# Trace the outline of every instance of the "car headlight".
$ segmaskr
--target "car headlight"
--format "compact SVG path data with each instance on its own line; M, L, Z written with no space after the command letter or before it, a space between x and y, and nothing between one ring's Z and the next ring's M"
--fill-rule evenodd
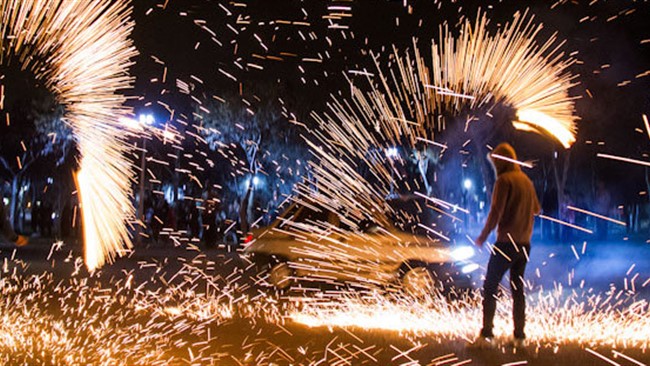
M474 248L470 246L462 246L454 249L450 254L451 257L456 261L461 261L466 260L474 256L475 252Z
M478 269L479 269L479 265L475 263L470 263L472 264L465 265L461 270L463 274L468 274Z

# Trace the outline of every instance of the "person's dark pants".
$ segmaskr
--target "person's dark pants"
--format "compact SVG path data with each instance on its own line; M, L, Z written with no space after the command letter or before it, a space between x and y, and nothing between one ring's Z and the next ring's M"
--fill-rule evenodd
M524 339L525 312L524 274L530 252L530 244L514 244L510 242L499 242L494 245L493 251L488 264L487 272L483 290L483 327L480 334L485 337L493 337L493 324L496 308L496 298L498 291L498 286L506 271L510 270L510 283L512 292L513 302L514 337Z

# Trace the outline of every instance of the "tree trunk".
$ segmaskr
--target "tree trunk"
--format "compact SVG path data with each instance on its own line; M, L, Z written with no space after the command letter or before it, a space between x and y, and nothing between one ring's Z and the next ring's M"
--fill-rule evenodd
M12 183L11 199L10 210L10 214L9 216L12 227L16 227L17 211L17 207L19 184L19 175L13 176Z
M649 197L649 202L650 200L650 168L646 167L645 168L645 172L646 190L646 197Z
M418 156L418 171L419 171L424 184L427 196L431 195L431 187L427 176L429 161L426 152L417 152Z
M562 209L566 199L564 192L566 187L566 183L568 176L568 172L570 163L571 151L567 150L565 155L562 158L562 162L561 166L562 170L561 175L557 165L557 159L555 159L553 165L556 184L557 191L558 209L558 214L563 221L566 218L562 216L563 211Z
M176 157L174 165L174 169L172 173L172 184L173 188L172 199L172 204L179 200L178 192L179 188L180 180L180 175L178 171L181 166L180 162L181 156L180 150L176 152Z
M250 174L251 174L248 181L248 185L246 193L241 202L240 211L240 222L242 233L244 234L249 231L249 218L252 217L250 213L250 208L252 205L252 198L254 187L254 179L257 173L256 158L261 137L256 140L256 142L247 148L245 144L242 144L248 160L248 166Z
M248 221L249 213L250 198L252 197L253 185L253 181L254 180L250 179L246 193L241 201L239 213L240 219L241 230L244 235L249 231L249 225Z

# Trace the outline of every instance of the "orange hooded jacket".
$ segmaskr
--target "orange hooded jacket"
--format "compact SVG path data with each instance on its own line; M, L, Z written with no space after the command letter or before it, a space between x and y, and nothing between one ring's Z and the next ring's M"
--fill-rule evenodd
M519 244L529 244L531 239L535 215L540 213L540 206L534 186L526 174L522 172L518 164L493 156L498 155L514 160L518 159L512 146L506 143L500 143L489 156L497 174L497 178L492 195L492 200L489 214L484 227L479 237L484 242L492 230L497 226L497 242L508 242L513 241Z

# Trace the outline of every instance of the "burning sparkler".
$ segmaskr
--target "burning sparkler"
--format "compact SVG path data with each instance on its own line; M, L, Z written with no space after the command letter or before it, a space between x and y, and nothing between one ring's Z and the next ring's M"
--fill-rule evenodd
M441 159L448 144L435 142L434 136L444 132L445 118L467 112L470 116L485 110L492 110L498 103L515 109L519 120L512 123L515 128L551 136L567 148L575 141L574 99L567 93L575 78L566 70L574 61L564 58L553 35L540 46L534 41L542 27L534 25L532 17L517 12L511 22L493 34L489 33L487 16L479 14L475 22L465 21L460 28L460 37L456 38L446 26L441 30L440 41L432 43L432 64L427 64L416 43L414 54L401 55L396 49L392 55L395 61L391 70L382 69L377 55L372 55L378 72L367 74L371 90L367 93L353 85L351 101L333 100L328 106L330 111L323 116L312 114L320 128L308 137L308 143L317 162L311 164L315 178L297 188L303 196L312 195L315 187L327 207L335 201L360 222L371 212L382 221L395 214L385 199L392 192L395 179L412 189L423 184L428 195L431 187L426 175L427 153L417 146L423 142L442 150L436 158ZM395 153L386 157L383 151L393 146L401 146L406 155L413 155L420 174L419 180L409 181L396 172L395 162L403 159ZM360 210L359 202L364 202L367 207ZM517 162L530 167L528 163Z
M73 130L81 153L80 170L77 174L78 189L82 206L86 266L93 271L132 245L126 225L132 214L130 198L130 180L132 169L125 155L127 147L120 133L119 118L129 112L123 105L125 98L115 92L129 88L132 80L127 71L136 52L129 37L133 28L128 0L77 1L55 0L2 0L0 4L2 27L0 36L0 63L19 62L23 69L29 69L55 93L60 103L66 107L65 118Z
M377 329L435 335L442 338L460 338L471 340L479 330L481 317L480 295L474 294L449 303L441 294L434 294L425 301L416 302L406 299L396 299L375 294L363 296L347 294L335 300L314 301L292 312L289 316L296 322L312 327L332 326L352 328ZM643 348L649 347L647 328L650 324L648 302L626 298L627 306L618 311L603 311L602 308L616 308L621 306L615 290L605 296L583 297L575 293L566 294L561 285L553 291L541 290L532 297L531 314L527 328L530 340L539 344L567 344L572 343L609 345L614 347L619 344ZM512 325L502 319L497 325L497 333L508 334ZM499 309L507 315L511 309Z

